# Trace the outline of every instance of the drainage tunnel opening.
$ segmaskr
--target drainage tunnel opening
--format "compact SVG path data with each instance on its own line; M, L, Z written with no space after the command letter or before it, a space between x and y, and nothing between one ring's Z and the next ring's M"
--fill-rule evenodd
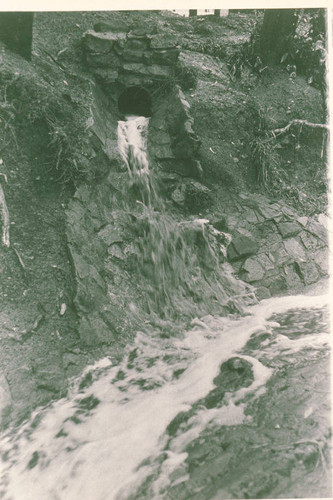
M120 96L118 102L118 108L121 113L125 114L129 114L142 116L149 117L151 116L151 98L148 92L141 87L137 86L133 86L126 89Z

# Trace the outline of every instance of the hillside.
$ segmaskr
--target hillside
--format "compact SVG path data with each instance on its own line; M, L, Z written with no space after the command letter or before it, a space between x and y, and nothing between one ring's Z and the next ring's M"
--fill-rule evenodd
M0 178L10 218L10 246L0 246L1 284L0 339L1 425L4 429L24 422L35 409L65 396L74 379L90 364L106 355L116 366L136 341L136 332L148 332L167 344L188 330L198 318L242 316L247 307L265 298L303 293L319 283L323 291L328 274L327 203L327 130L303 124L326 124L324 95L305 74L299 74L283 64L257 69L240 55L262 15L260 11L232 12L226 18L204 17L183 18L167 11L126 11L122 12L100 12L36 13L34 19L32 59L29 63L0 44L0 118L4 132L0 140ZM274 464L272 485L268 479L261 491L258 481L239 483L233 468L224 490L219 479L219 467L225 467L219 453L224 439L230 441L245 462L251 459L240 441L247 439L247 424L242 424L239 438L229 437L229 430L222 430L210 451L211 435L205 435L201 451L191 444L189 463L194 478L185 491L176 484L182 472L173 475L175 498L217 498L218 493L235 498L291 493L303 496L305 489L286 486ZM152 178L128 173L118 147L118 121L124 120L126 105L134 114L136 104L130 89L140 88L141 109L150 117L148 132L148 155ZM311 377L322 361L318 354L307 361L299 354L296 370L317 388ZM299 419L291 432L295 442L303 437L292 433L300 425L306 434L312 432L310 423L301 424L302 388L295 371L290 375L296 388ZM200 496L200 465L207 457L216 486L207 488L210 496ZM250 404L254 423L252 439L257 440L255 424L264 432L272 432L255 400ZM208 402L201 396L191 410L184 411L174 425L174 436L200 406ZM230 387L250 386L245 362L241 382L230 379ZM280 378L274 377L266 396L275 399ZM286 370L285 365L266 355L269 369ZM318 491L326 494L329 488L322 477L316 478ZM137 380L135 385L149 389L163 383ZM220 394L229 391L228 382L214 381ZM244 358L259 349L260 343L255 347L246 344ZM141 487L142 498L149 498L149 481ZM132 349L127 367L135 363L137 347ZM328 374L327 352L323 355L324 379ZM183 372L183 360L175 370L177 381ZM282 130L295 120L302 120L301 125ZM301 452L312 463L312 449ZM303 475L293 457L297 479ZM264 462L267 450L259 451ZM282 397L281 408L289 406Z

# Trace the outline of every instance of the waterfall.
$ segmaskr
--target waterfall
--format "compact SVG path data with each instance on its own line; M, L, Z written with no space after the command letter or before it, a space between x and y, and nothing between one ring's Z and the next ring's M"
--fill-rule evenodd
M118 147L129 174L130 186L137 186L140 198L135 225L144 227L143 235L137 238L137 268L141 275L141 282L145 290L146 308L149 314L159 318L175 320L185 317L189 319L209 312L222 313L224 307L230 307L230 297L237 296L253 299L251 287L235 279L232 275L231 269L225 261L226 247L230 240L229 235L217 230L205 219L178 220L172 215L165 199L160 195L154 172L149 169L147 154L147 141L149 118L133 116L128 116L125 121L118 121ZM242 300L234 299L232 309L241 308ZM124 210L131 211L127 205Z
M119 121L118 126L118 147L121 155L127 167L130 177L149 175L149 166L147 154L147 141L149 118L138 116L127 116L125 121Z

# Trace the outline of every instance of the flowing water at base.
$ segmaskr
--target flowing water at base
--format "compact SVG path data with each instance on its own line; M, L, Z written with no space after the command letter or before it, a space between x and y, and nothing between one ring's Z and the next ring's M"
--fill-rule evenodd
M193 320L191 329L178 339L162 339L159 334L140 332L121 363L113 367L108 357L87 368L81 378L74 381L69 396L36 413L19 429L6 432L1 441L3 477L1 484L1 498L8 500L104 500L138 498L166 498L167 490L176 483L172 478L174 471L181 467L187 457L186 447L209 427L238 426L246 421L246 406L254 399L261 397L274 370L264 361L283 356L291 362L296 353L310 350L312 356L328 347L329 338L327 326L317 314L327 303L327 296L312 297L299 296L270 299L248 309L246 316L239 319L215 317L210 316ZM236 356L251 364L252 383L225 395L217 406L212 408L199 404L215 387L214 380L218 376L221 364ZM260 349L260 356L243 354L242 350L249 340L267 333L269 341ZM311 332L302 332L304 325L296 321L286 326L291 309L300 310L299 321L306 313L311 320ZM169 427L176 417L186 413L190 415L175 432ZM186 483L191 477L185 474L176 480ZM273 315L279 315L280 323L275 320Z

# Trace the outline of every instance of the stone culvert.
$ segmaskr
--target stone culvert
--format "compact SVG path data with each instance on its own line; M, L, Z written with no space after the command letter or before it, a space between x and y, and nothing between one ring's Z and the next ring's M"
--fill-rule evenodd
M163 34L147 34L142 29L133 30L128 33L116 31L105 23L95 24L95 30L88 30L83 37L83 41L87 65L94 75L99 86L109 101L109 109L113 108L113 114L118 113L118 120L125 114L136 114L151 117L149 132L148 147L152 166L156 163L165 170L172 170L188 176L197 177L201 175L201 167L198 158L199 140L192 129L193 121L190 112L190 106L177 83L176 68L180 51L173 37Z

